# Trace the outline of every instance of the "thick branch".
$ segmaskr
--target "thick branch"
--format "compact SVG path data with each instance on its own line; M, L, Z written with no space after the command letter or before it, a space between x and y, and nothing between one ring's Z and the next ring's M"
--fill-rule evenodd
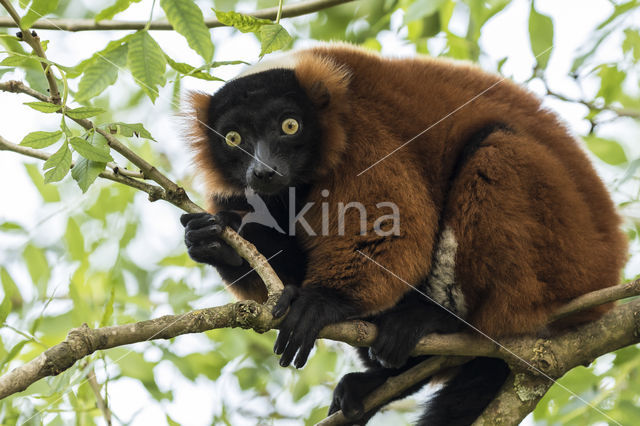
M148 21L128 21L108 20L96 21L92 19L51 19L43 18L35 22L30 28L39 29L75 31L110 30L138 30L146 27ZM312 1L300 2L282 7L282 18L286 18L295 17L312 13L338 5L352 2L353 0L310 0ZM278 7L273 7L246 14L255 17L274 20L277 16L278 11ZM154 30L173 30L173 28L167 20L151 21L149 29ZM205 25L210 28L225 26L215 18L206 18ZM15 22L11 19L4 17L0 17L0 27L16 27Z
M0 0L0 4L6 9L14 26L20 28L22 35L22 39L28 43L32 48L34 53L41 58L46 59L46 55L40 42L40 38L35 33L33 34L26 29L20 26L20 17L11 4L9 0ZM51 98L46 100L58 105L61 100L56 80L51 68L48 64L40 62L48 82Z
M431 335L422 339L413 354L438 354L460 356L491 356L506 359L514 368L524 370L529 369L544 378L557 378L575 366L588 364L598 356L640 341L640 299L616 307L599 320L545 340L529 336L502 340L502 347L484 343L487 339L469 334ZM269 306L250 301L246 301L131 324L107 327L93 330L85 326L71 330L65 341L51 348L33 360L0 378L0 399L23 390L32 383L44 377L58 374L72 366L74 362L98 350L156 339L169 339L186 333L197 333L217 328L234 327L251 328L261 333L274 326ZM355 346L369 346L375 337L375 326L361 321L354 321L325 327L321 333L321 337L342 341ZM382 390L382 395L394 395Z

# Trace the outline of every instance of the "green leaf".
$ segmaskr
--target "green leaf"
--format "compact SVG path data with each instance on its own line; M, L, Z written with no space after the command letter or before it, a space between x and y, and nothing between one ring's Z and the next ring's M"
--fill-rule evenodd
M633 57L636 62L640 60L640 32L629 29L624 30L625 36L622 46L624 53L631 52Z
M531 48L537 62L538 68L545 69L547 65L553 49L553 33L554 35L553 21L547 16L541 14L535 10L533 0L531 4L529 19L529 33Z
M28 58L23 65L21 65L25 72L25 77L29 86L35 90L42 92L45 92L48 87L48 83L38 60ZM4 46L13 54L26 54L21 42L17 41L15 37L0 38L0 44Z
M78 91L75 97L80 101L85 101L98 96L108 87L116 82L119 69L126 65L128 48L127 44L124 44L96 58L85 70L78 86Z
M198 68L196 68L188 64L180 62L176 62L167 55L165 55L165 58L170 67L182 74L189 77L193 77L209 81L224 81L219 78L202 71Z
M113 314L115 297L115 286L112 286L111 288L109 300L105 308L102 318L100 322L100 327L103 327L107 325Z
M138 3L142 0L116 0L115 4L112 5L106 8L101 11L94 17L95 21L105 20L113 18L116 14L121 12L127 9L132 3Z
M28 133L22 140L20 145L29 147L37 149L43 148L49 146L58 141L63 134L62 131L51 132L39 131Z
M89 118L100 114L105 112L106 110L102 108L96 107L78 107L80 108L70 109L65 111L65 115L69 117L74 119L78 119Z
M605 103L609 104L617 100L618 95L622 92L622 84L626 77L625 71L619 70L616 64L604 64L599 67L598 74L601 80L600 87L597 95L604 99Z
M11 299L13 306L21 306L23 303L23 299L19 290L15 282L8 272L4 267L0 267L0 280L5 294L5 298Z
M147 31L139 31L130 39L127 63L130 70L136 82L154 103L158 95L158 90L157 86L163 86L165 83L164 75L166 67L166 62L164 54L162 50L153 38L149 35Z
M31 59L27 58L23 57L25 56L11 55L10 53L10 56L8 56L1 61L0 62L0 66L8 66L13 67L22 66Z
M106 47L99 51L95 53L90 57L82 61L76 65L67 69L67 78L75 78L81 75L88 67L94 63L99 59L107 56L111 52L123 46L127 45L128 41L137 33L131 33L119 39L115 40L109 42Z
M43 251L43 250L31 244L28 244L23 251L23 258L26 262L27 268L32 280L36 284L42 284L47 282L50 277L50 267Z
M45 183L50 183L60 181L66 176L70 169L72 161L72 156L67 142L65 142L56 153L55 153L44 163L43 168L45 171Z
M98 162L89 160L86 158L81 158L74 166L71 173L73 178L84 193L90 187L101 172L105 170L106 166L106 162ZM92 145L97 150L108 153L109 149L106 140L100 134L94 134L92 138L88 143Z
M417 0L412 3L408 7L404 16L404 24L421 19L422 18L430 16L438 12L441 7L448 1L446 0Z
M106 167L106 163L101 163L81 158L74 166L72 170L72 176L73 178L81 189L83 193L87 191L90 186L102 171L104 171Z
M4 222L0 224L0 231L8 232L17 231L24 231L23 227L17 223L13 222Z
M61 105L57 105L52 103L46 102L41 102L38 101L34 102L27 102L23 104L26 105L38 111L45 113L53 113L58 111L62 108Z
M143 138L155 141L149 131L144 128L142 123L131 123L115 122L107 125L108 131L112 134L116 134L121 135L127 137L136 137Z
M2 324L5 320L12 309L12 303L10 298L9 297L5 297L0 304L0 324Z
M65 236L65 240L68 250L71 259L76 260L82 260L85 258L84 243L84 237L77 223L73 218L69 218L66 229Z
M175 30L185 37L190 47L198 53L206 62L211 61L214 49L209 30L204 23L204 19L201 9L191 0L160 0L160 5L165 12L167 18Z
M89 160L100 162L108 162L113 160L109 153L109 148L105 149L100 146L95 146L90 143L84 139L79 137L72 137L69 141L76 152L77 152L83 157Z
M24 17L20 21L20 26L23 28L30 28L35 21L56 10L58 4L58 0L33 0L31 6Z
M214 9L217 19L224 25L233 27L244 33L251 32L256 32L264 25L272 24L273 22L267 19L257 18L232 11L226 12L219 11Z
M258 33L261 43L261 48L260 57L265 56L264 55L283 48L290 44L292 40L292 38L284 28L279 24L270 24L268 25L264 25L260 28Z
M620 165L626 163L628 161L625 153L621 145L614 141L591 135L584 138L588 148L592 152L603 161L612 165Z
M50 185L46 185L42 176L38 168L35 164L25 164L25 167L32 181L45 202L49 203L54 202L60 201L60 196L57 187Z

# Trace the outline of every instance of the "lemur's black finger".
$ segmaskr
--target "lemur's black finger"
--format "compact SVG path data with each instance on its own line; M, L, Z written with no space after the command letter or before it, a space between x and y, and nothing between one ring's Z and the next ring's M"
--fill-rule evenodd
M212 216L208 213L204 212L202 213L188 213L181 215L180 220L181 224L186 227L189 222L195 219L202 218L200 217L207 216Z

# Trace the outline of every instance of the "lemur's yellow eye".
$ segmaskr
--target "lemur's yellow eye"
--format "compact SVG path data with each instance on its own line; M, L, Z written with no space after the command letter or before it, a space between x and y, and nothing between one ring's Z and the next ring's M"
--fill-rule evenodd
M241 142L241 137L239 133L235 131L231 131L227 133L225 137L225 142L230 146L234 146L232 147L238 146Z
M298 132L299 128L299 124L295 119L291 118L286 118L282 123L282 129L284 133L288 135L292 135Z

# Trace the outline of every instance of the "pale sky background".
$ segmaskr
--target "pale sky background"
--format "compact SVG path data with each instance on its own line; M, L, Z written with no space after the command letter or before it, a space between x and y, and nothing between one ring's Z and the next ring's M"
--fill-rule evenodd
M22 164L23 157L7 152L0 153L0 221L16 221L31 231L29 236L41 244L60 239L65 228L64 213L81 209L84 196L68 176L60 187L64 202L55 206L43 206ZM554 48L547 72L548 81L554 90L574 98L582 96L574 81L567 75L576 51L586 43L596 25L613 10L607 0L537 0L537 10L553 17L555 33ZM174 402L162 403L173 419L185 425L207 425L223 397L231 410L242 407L248 394L241 391L233 379L226 375L216 382L200 378L194 383L184 379L169 362L162 362L155 372L160 390L174 389ZM502 72L519 82L529 77L534 61L529 47L528 34L529 1L517 0L483 27L481 44L487 56L481 59L481 65L492 70L498 60L508 57ZM150 266L167 254L181 249L183 235L178 220L180 212L172 206L162 202L148 203L143 193L135 201L141 214L154 220L146 223L130 250L140 263ZM154 106L149 102L124 116L115 116L125 122L143 122L159 142L153 147L170 157L177 178L190 169L190 157L180 133L180 123L170 108L171 87L167 84ZM109 384L111 409L124 421L134 420L132 425L165 424L164 412L136 380L124 379ZM25 96L2 93L0 97L0 134L16 144L28 133L35 130L51 130L58 127L59 117L39 113L21 104L32 99ZM90 32L72 33L38 30L42 39L50 39L48 56L61 64L73 65L111 40L123 36L127 32ZM252 34L238 34L228 29L216 29L213 33L216 60L243 60L253 63L258 59L259 44ZM413 46L405 44L401 38L406 29L399 30L404 15L400 10L392 17L393 31L382 32L378 38L387 56L408 56L414 54ZM199 65L201 59L187 45L183 38L172 32L152 32L161 46L173 59ZM0 240L0 264L7 266L18 282L30 282L25 268L16 261L16 251L26 242L22 236ZM549 100L545 104L559 113L575 133L585 132L589 125L582 117L586 107ZM609 133L625 143L628 158L637 158L640 153L640 144L636 143L640 130L637 124L627 121L612 125ZM145 0L115 18L120 19L148 19L151 0ZM616 63L622 56L619 40L614 37L600 49L601 58ZM112 90L112 106L124 99L123 89L134 85L127 71L122 71L116 88ZM212 342L198 336L179 337L181 347L197 348L210 347ZM215 90L220 84L185 78L182 89ZM291 415L301 415L320 400L328 401L329 394L312 396ZM107 265L117 249L115 245L111 248L104 248L92 258ZM223 78L233 77L242 67L217 68L215 74ZM636 256L627 268L626 276L640 274L640 263ZM213 306L229 299L227 294L215 294L206 303ZM608 183L614 178L611 170L599 163L598 170ZM457 9L454 21L462 24L465 12L462 7ZM534 81L529 87L537 93L542 93L542 84ZM1 80L22 78L18 72L5 74ZM235 424L249 424L239 415L232 418ZM148 350L145 357L158 359L162 356ZM429 47L437 53L439 41L435 39ZM278 403L285 407L291 404L284 396ZM591 95L595 86L586 85L584 92ZM172 312L168 309L154 312L155 316ZM273 424L297 424L283 419ZM208 10L210 2L201 2L204 10ZM62 305L50 309L69 309ZM66 271L56 271L63 278ZM386 424L383 417L376 424ZM89 0L83 0L87 6L93 3ZM313 42L300 42L301 47ZM291 29L288 20L282 23ZM293 18L304 20L312 17Z

